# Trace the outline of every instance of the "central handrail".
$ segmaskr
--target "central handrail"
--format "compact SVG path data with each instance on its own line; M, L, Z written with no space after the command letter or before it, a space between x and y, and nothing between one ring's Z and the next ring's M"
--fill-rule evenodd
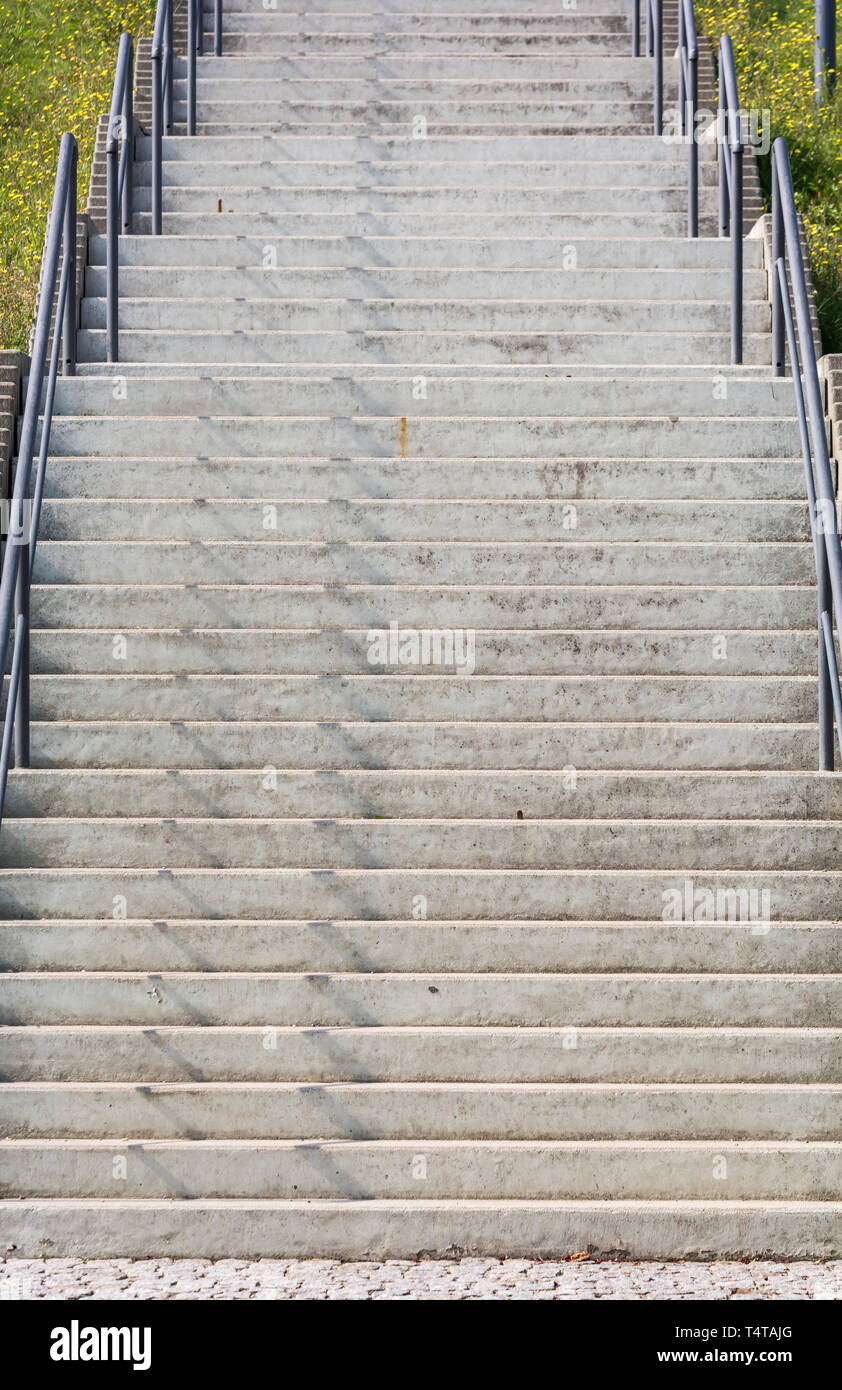
M646 17L647 55L654 58L653 87L653 124L654 134L659 135L663 134L663 0L646 0ZM641 7L640 0L634 0L632 15L632 57L641 57Z
M835 761L834 720L836 725L836 739L842 752L842 695L838 655L834 635L834 614L842 615L842 558L835 491L831 470L822 392L815 349L806 276L787 142L779 137L772 147L772 257L773 263L772 308L773 372L778 378L785 374L784 340L788 341L806 480L818 591L818 668L819 770L834 770ZM795 307L794 321L790 293Z
M731 360L733 364L742 364L743 357L743 118L740 106L732 42L727 34L720 39L718 69L718 109L716 133L719 173L719 235L724 238L730 235L732 251L731 336Z
M133 180L134 130L133 101L133 43L130 35L124 32L120 38L117 63L106 140L107 196L106 226L107 252L106 358L109 363L118 362L118 236L131 231L133 200L132 184Z
M0 671L7 669L10 639L14 642L0 751L0 822L13 751L16 767L30 766L29 618L31 581L44 486L54 401L60 360L64 375L75 375L77 319L76 259L78 147L74 136L65 133L61 141L43 264L31 359L9 515L8 532L0 575ZM29 500L33 458L40 421L39 451L33 498Z
M679 24L679 115L682 133L688 144L688 237L698 237L698 152L697 125L698 87L698 41L694 11L693 0L679 0L678 18Z

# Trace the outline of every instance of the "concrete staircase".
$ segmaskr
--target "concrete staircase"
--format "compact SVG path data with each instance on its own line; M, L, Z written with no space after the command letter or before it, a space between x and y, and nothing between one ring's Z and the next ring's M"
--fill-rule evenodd
M165 139L164 236L149 233L149 140L138 142L136 233L121 241L121 366L104 364L104 239L92 239L75 378L60 382L33 596L33 769L13 773L2 835L2 1226L14 1254L371 1255L620 1252L637 1257L840 1253L840 779L817 773L814 574L791 381L772 381L762 241L746 242L746 368L728 368L729 245L715 239L715 163L701 145L702 238L685 239L685 149L651 136L651 63L630 58L629 3L473 0L460 14L446 0L294 3L227 0L224 57L199 60L199 136Z

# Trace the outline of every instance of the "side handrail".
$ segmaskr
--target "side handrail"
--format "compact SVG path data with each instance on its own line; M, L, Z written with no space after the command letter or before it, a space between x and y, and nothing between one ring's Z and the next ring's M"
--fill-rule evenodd
M10 640L13 646L0 751L0 823L12 757L16 767L30 766L30 592L59 363L65 376L75 375L77 319L76 259L78 147L74 136L65 133L61 141L45 249L29 375L12 494L9 503L8 531L0 578L0 670L7 670ZM33 495L30 502L32 466L40 417L41 425L38 457Z
M842 694L838 654L834 637L834 614L842 615L842 560L836 499L830 464L822 391L815 350L806 278L787 142L779 137L772 147L772 308L773 374L778 377L785 375L784 341L788 343L805 472L818 590L818 663L819 770L834 770L836 740L842 752ZM790 296L795 310L794 320Z
M688 143L688 237L698 237L698 166L697 116L698 98L698 42L694 11L693 0L679 0L678 16L679 24L679 108L682 134Z
M663 127L663 0L646 0L647 55L654 58L653 99L653 126L655 135L661 135ZM632 12L632 57L641 57L641 0L634 0Z
M107 131L106 154L107 176L107 200L106 223L107 257L106 356L109 363L118 362L118 237L131 231L133 199L132 193L134 129L133 108L133 43L130 35L124 32L120 38L116 71Z
M663 0L647 0L647 37L648 55L654 59L653 90L653 130L655 135L661 135L663 131Z
M718 60L718 110L716 135L718 151L719 183L719 237L730 236L732 251L731 323L731 360L735 365L743 362L743 121L740 105L732 43L729 36L723 35L720 41Z

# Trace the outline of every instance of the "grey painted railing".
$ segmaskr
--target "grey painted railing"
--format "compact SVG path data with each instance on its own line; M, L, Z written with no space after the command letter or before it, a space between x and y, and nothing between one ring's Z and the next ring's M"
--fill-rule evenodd
M698 237L698 143L697 120L698 94L698 42L693 4L693 0L679 0L678 16L679 22L679 113L682 133L688 146L688 237Z
M719 236L731 238L731 360L735 365L743 362L743 119L740 106L732 43L729 36L723 34L719 47L717 139L719 175Z
M663 131L663 0L646 0L646 27L647 55L653 58L653 126L654 134L661 135ZM641 0L634 0L632 15L632 56L637 57L641 56Z
M106 263L106 358L109 363L119 362L119 236L131 232L133 205L133 158L134 136L133 99L133 41L125 32L120 39L106 143L107 178ZM151 54L152 64L152 99L151 218L153 235L162 234L163 135L173 128L174 20L174 0L158 0ZM186 130L188 137L196 134L197 54L202 52L204 17L201 0L187 0L187 37ZM222 29L222 0L214 0L214 50L221 53Z
M12 756L17 767L28 767L30 759L29 611L31 578L34 562L59 362L65 375L75 375L77 318L76 262L78 144L72 134L62 136L42 270L28 384L23 415L0 584L0 669L7 670L11 640L13 648L0 753L0 821ZM38 459L31 501L32 465L41 418Z
M818 590L818 667L819 769L834 770L836 741L842 746L842 695L837 651L834 636L834 614L842 615L842 550L824 414L824 404L815 351L806 276L787 145L783 138L776 140L772 152L772 255L774 272L772 290L773 371L776 376L785 375L785 342L788 346L805 471Z
M106 225L107 255L106 354L108 363L118 362L118 236L131 231L133 199L132 195L134 128L133 105L133 41L125 31L121 36L106 139L107 197Z

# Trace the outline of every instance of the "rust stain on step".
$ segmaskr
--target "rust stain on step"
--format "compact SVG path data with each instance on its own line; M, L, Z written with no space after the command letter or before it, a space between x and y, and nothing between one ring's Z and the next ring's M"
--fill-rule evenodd
M398 427L398 433L400 452L400 457L404 460L407 456L407 445L408 423L407 417L400 417Z

